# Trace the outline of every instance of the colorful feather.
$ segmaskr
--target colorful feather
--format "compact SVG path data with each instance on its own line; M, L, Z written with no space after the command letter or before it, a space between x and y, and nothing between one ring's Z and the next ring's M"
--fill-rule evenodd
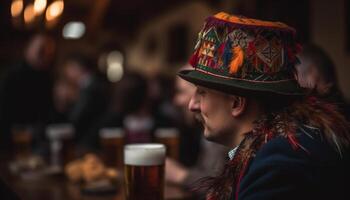
M230 74L236 74L241 67L243 63L244 59L244 53L241 47L239 46L235 46L232 51L234 56L230 63L229 70Z

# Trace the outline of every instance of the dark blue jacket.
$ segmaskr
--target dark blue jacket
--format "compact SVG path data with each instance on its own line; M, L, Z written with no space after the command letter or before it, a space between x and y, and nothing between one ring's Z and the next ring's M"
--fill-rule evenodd
M267 143L257 152L256 156L250 163L239 185L238 192L238 200L334 200L350 200L349 157L349 153L343 152L343 158L341 158L339 153L330 145L326 141L320 133L304 127L307 133L299 129L297 136L299 143L307 149L308 153L301 149L294 150L286 138L278 137L271 140Z

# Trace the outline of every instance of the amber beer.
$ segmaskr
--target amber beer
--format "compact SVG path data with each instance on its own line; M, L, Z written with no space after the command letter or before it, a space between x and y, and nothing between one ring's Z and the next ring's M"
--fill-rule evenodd
M132 144L124 146L125 180L125 190L126 200L164 200L164 168L166 149L163 144Z
M12 138L14 145L14 153L16 158L21 158L29 156L31 154L32 136L32 132L30 127L29 126L21 125L16 125L12 127Z
M113 167L122 168L123 166L123 156L124 136L124 132L122 128L104 128L99 131L100 140L102 148L103 153L102 158L103 156L104 161L108 166Z
M175 128L158 128L155 132L155 139L157 143L160 143L165 145L167 150L167 156L168 156L174 159L179 159L179 131Z

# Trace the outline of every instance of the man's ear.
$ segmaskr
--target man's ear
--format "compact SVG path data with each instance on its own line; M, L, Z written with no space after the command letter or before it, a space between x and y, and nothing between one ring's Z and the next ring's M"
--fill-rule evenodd
M246 98L242 97L234 96L232 98L232 104L231 113L233 117L237 117L241 115L245 110L247 105L247 101Z

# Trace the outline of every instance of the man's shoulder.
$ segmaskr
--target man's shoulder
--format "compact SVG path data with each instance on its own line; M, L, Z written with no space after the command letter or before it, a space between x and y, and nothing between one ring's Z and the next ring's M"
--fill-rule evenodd
M349 179L349 170L347 169L348 163L337 151L332 145L328 144L320 131L313 130L309 128L301 127L305 130L299 128L296 135L295 140L298 144L298 149L293 146L286 137L280 136L270 140L257 151L255 156L251 161L240 184L239 199L262 199L260 200L274 199L348 199L348 189L346 186Z
M319 164L323 165L330 164L335 164L343 160L342 155L338 152L336 148L327 142L323 135L322 130L311 127L304 125L298 127L295 137L295 144L293 144L287 137L281 136L272 139L265 144L260 148L256 154L254 161L258 161L268 162L271 164L285 165L283 164L289 165L295 163L302 165L315 165Z

